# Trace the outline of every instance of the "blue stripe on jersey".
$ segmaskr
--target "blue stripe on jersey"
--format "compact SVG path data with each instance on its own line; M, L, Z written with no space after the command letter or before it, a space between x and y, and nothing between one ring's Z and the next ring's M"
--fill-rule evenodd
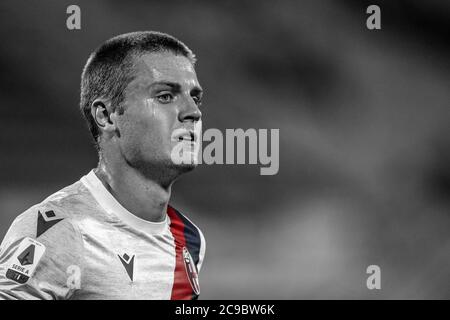
M194 225L182 214L179 211L172 207L177 214L183 222L185 226L184 230L184 234L187 247L191 255L194 260L196 266L198 265L201 242L200 234L196 226Z

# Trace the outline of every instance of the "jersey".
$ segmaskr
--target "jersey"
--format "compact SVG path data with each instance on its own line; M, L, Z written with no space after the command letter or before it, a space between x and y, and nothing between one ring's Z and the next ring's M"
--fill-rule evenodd
M0 246L0 299L162 299L197 299L200 293L198 273L203 263L205 252L205 240L201 230L185 216L169 205L165 221L157 223L146 221L134 215L122 206L104 186L92 170L80 180L52 195L40 203L30 208L15 219Z

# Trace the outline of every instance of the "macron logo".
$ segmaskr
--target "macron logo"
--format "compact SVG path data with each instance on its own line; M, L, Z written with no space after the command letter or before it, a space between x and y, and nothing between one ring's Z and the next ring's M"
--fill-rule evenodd
M134 255L131 257L127 254L126 253L121 256L122 255L118 255L119 258L126 270L131 280L132 282L133 280L133 275L134 257L135 257Z
M54 211L50 210L50 211L45 212L42 214L39 210L38 213L37 229L37 233L36 237L38 237L48 230L49 229L61 221L65 219L63 218L58 218L54 212Z

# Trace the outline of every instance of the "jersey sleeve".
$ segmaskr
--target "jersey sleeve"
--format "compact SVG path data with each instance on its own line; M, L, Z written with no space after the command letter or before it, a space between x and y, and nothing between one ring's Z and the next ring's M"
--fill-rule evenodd
M15 219L8 231L0 246L0 300L30 299L35 300L51 300L70 299L81 286L82 239L76 225L68 218L61 215L59 209L48 206L38 206L30 209Z

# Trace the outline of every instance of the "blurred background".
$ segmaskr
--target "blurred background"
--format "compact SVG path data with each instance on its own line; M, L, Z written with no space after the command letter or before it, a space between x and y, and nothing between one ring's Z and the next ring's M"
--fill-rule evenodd
M105 40L117 34L140 30L159 30L176 36L192 48L198 57L197 74L206 92L203 110L205 128L280 128L280 170L276 176L260 176L258 165L203 165L177 182L173 190L172 204L193 219L203 231L207 240L206 260L200 275L203 299L391 299L450 298L450 58L450 2L446 1L231 1L172 1L168 2L136 1L39 1L8 0L0 2L0 105L0 238L4 236L14 218L29 207L76 180L96 166L97 158L85 123L78 109L80 73L90 52ZM375 3L381 7L381 30L366 29L366 7ZM66 29L66 7L76 3L81 9L81 30ZM381 267L381 290L368 290L366 268L373 264Z

